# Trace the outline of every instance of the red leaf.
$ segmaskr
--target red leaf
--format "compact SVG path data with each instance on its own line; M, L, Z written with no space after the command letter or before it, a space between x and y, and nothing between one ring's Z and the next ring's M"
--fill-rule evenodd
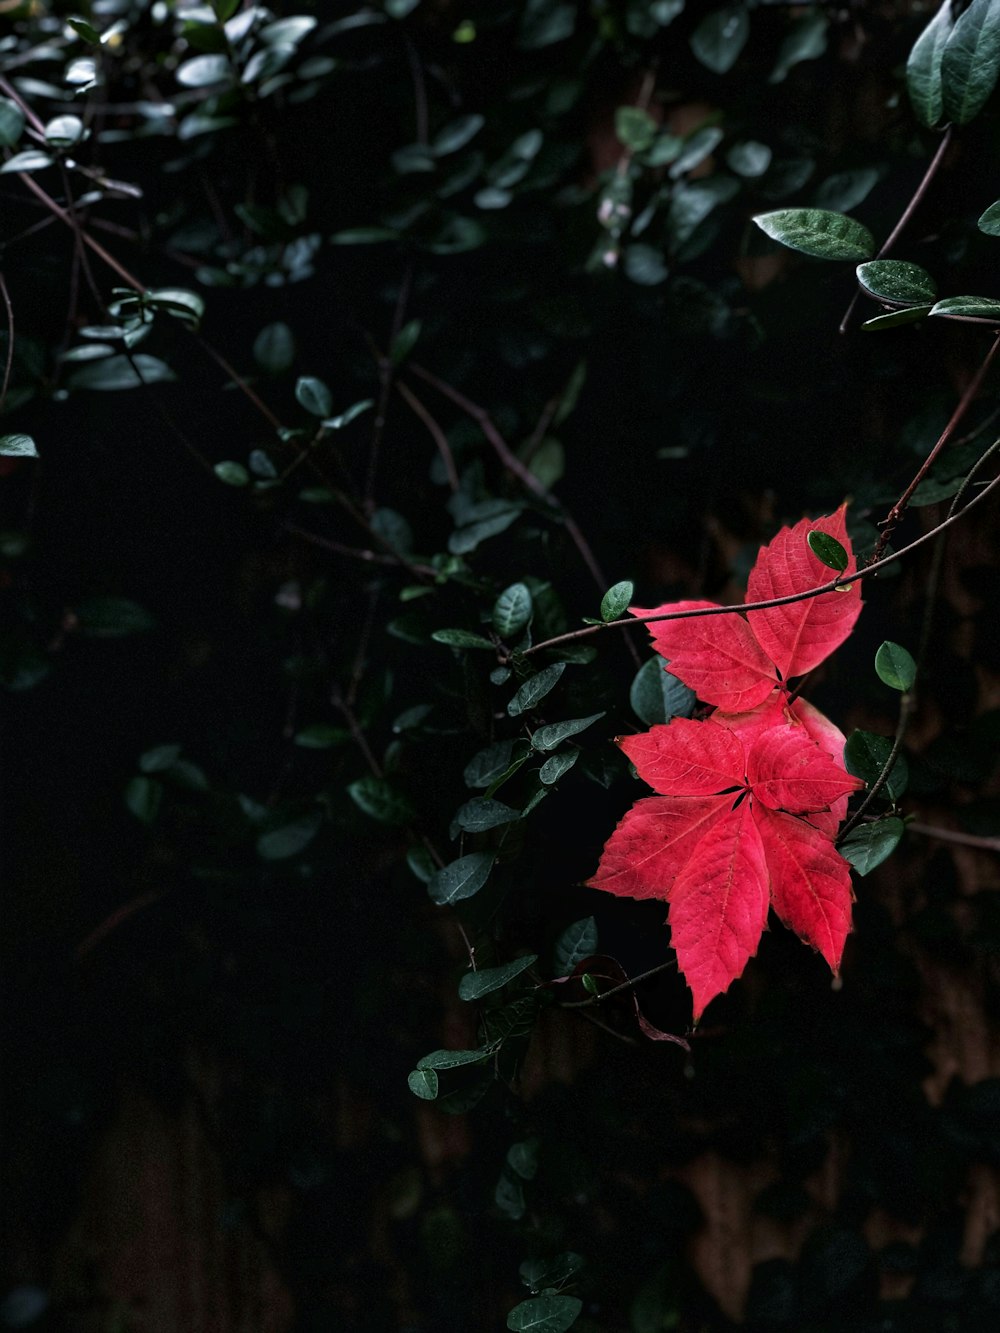
M665 725L655 725L647 732L619 738L617 743L636 768L641 779L661 794L673 796L711 795L744 783L745 763L744 747L739 737L723 727L707 727L701 722L677 718Z
M755 805L754 816L770 872L772 902L781 920L801 938L819 951L836 974L839 967L847 934L851 928L852 893L849 866L835 850L829 837L802 820Z
M770 655L784 679L805 674L819 664L848 637L861 611L861 585L856 582L851 587L780 607L748 612L749 623L764 650ZM791 528L783 528L761 552L748 579L748 601L762 601L803 592L827 583L835 574L812 553L807 540L809 531L819 530L837 539L848 552L847 573L857 570L846 528L845 504L835 514L814 520L804 519Z
M751 709L763 701L776 685L775 671L748 624L739 614L732 614L651 623L650 630L654 648L668 660L671 673L692 689L705 702L733 712ZM636 607L629 609L635 615L709 608L718 604L705 601L682 601L646 611Z
M673 882L702 838L731 807L734 798L728 795L707 797L650 797L639 800L625 815L606 844L597 871L587 883L589 887L639 899L655 898L666 900Z
M842 766L846 737L829 718L804 699L793 700L790 710L795 720L801 723L809 737L821 747L837 764ZM829 810L812 813L808 817L808 821L833 837L846 816L849 798L845 795L833 802Z
M746 963L756 951L768 915L768 872L761 838L747 799L736 808L725 813L699 842L673 885L669 918L678 964L694 996L694 1019L697 1023L706 1005L741 975Z
M770 808L798 814L829 810L837 800L864 785L860 779L851 776L808 736L801 725L785 724L761 732L750 746L747 757L747 776L753 798Z

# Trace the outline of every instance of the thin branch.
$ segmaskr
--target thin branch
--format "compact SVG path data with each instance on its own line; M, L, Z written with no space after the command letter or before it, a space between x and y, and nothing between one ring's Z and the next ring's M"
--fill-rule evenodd
M374 507L375 482L394 377L395 367L392 358L392 350L403 323L413 280L413 263L409 262L405 271L395 305L386 353L380 353L375 349L378 365L379 390L374 419L364 492L364 503L366 511L370 513Z
M974 835L951 829L925 824L919 821L909 820L906 826L908 830L942 841L1000 853L1000 837Z
M226 373L234 384L249 400L276 430L280 430L282 423L271 410L260 398L250 384L234 370L228 361L199 334L195 334L195 339L204 352Z
M901 698L899 717L892 747L888 756L878 776L867 792L860 806L842 827L836 838L839 845L861 821L865 814L884 789L889 780L902 747L909 722L915 709L915 697L907 691Z
M0 292L5 310L7 327L7 344L2 383L0 387L0 412L5 402L9 385L12 367L15 332L14 313L4 274L0 270Z
M677 963L674 958L621 983L604 992L591 996L586 1000L562 1003L559 1007L570 1009L582 1009L596 1005L611 997L624 991L632 989L642 982L665 971L676 967Z
M424 405L412 392L405 383L397 382L395 387L410 408L426 427L433 439L443 463L450 488L453 493L459 490L459 479L453 455L446 436L440 425Z
M412 573L429 577L436 577L439 572L430 565L409 562L397 555L350 547L333 539L313 533L292 523L284 523L284 530L312 544L342 556L372 564L403 568Z

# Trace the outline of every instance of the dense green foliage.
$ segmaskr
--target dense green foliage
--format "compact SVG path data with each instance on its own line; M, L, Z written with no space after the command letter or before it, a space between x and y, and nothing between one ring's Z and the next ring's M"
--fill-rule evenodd
M1000 318L996 68L1000 62L1000 4L911 7L539 0L469 6L414 0L288 8L96 0L79 12L43 2L11 8L0 50L4 400L0 586L11 923L5 943L11 1097L9 1234L28 1229L40 1267L2 1277L50 1288L49 1259L73 1212L77 1178L128 1081L171 1108L191 1097L190 1051L210 1052L222 1070L212 1115L235 1218L254 1228L262 1188L289 1190L291 1222L270 1244L303 1330L486 1329L652 1333L661 1329L982 1329L997 1321L997 1238L980 1265L962 1267L962 1197L971 1164L997 1164L1000 1082L955 1083L930 1101L920 961L985 976L1000 940L997 890L964 898L949 853L904 832L904 817L928 803L973 839L1000 836L995 765L1000 716L981 702L1000 665L995 566L965 566L966 609L935 595L945 548L929 544L868 580L859 629L807 692L851 734L845 760L873 797L842 849L859 871L923 865L922 889L904 902L862 878L842 989L780 929L693 1037L687 992L670 971L598 1005L599 993L670 960L662 904L615 901L581 887L636 789L613 736L695 711L694 694L659 668L641 631L606 627L629 607L694 596L738 601L758 547L782 523L850 501L851 535L861 560L907 546L995 476L988 359ZM805 1236L796 1256L755 1266L744 1316L706 1287L687 1248L703 1221L684 1174L707 1154L773 1169L754 1209ZM436 1111L469 1118L471 1148L428 1163L414 1125ZM330 1107L345 1086L366 1109L365 1136L339 1146ZM531 1065L533 1040L585 1043L571 1076ZM834 1140L849 1146L835 1205L809 1192ZM876 1247L866 1226L877 1212L919 1237ZM961 400L958 437L906 493ZM880 252L934 162L927 189L888 258ZM937 738L906 749L913 715L936 718ZM55 1283L52 1306L72 1322L72 1298ZM389 1238L378 1253L367 1244L376 1216ZM815 553L838 571L837 542Z

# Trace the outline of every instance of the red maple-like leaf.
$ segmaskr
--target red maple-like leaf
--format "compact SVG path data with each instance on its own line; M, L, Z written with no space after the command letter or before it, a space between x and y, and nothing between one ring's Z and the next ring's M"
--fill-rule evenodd
M849 866L832 845L850 794L864 784L843 769L843 733L804 699L788 700L784 681L816 665L847 637L861 609L856 586L773 610L792 613L751 623L735 615L653 623L653 644L669 660L670 671L716 709L705 721L678 719L618 742L642 778L658 795L640 800L626 814L607 843L590 886L619 895L668 901L672 943L681 969L693 993L695 1022L711 999L726 990L756 951L771 904L782 921L821 953L836 972L851 925L852 893ZM836 515L784 529L761 553L751 577L751 598L760 601L808 590L829 581L829 572L808 549L807 532L818 529L842 542L854 567L842 509ZM680 602L660 611L704 608L712 603Z

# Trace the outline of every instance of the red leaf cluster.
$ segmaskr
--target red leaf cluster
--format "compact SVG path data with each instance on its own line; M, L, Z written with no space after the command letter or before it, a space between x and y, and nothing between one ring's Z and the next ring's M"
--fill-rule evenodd
M702 721L679 719L617 742L656 795L637 801L610 837L590 886L627 897L666 899L677 962L693 993L695 1022L709 1002L739 976L757 948L771 905L784 923L820 952L836 973L851 924L852 891L848 863L835 851L834 840L851 792L863 784L843 769L843 733L805 700L789 700L787 681L812 670L848 637L862 608L859 584L763 611L651 623L653 645L669 662L670 671L715 710ZM749 601L763 601L806 592L830 581L831 573L809 549L808 533L817 529L839 540L849 555L847 574L856 570L842 507L836 514L781 530L759 556L749 578ZM682 602L632 614L643 615L713 606L706 602Z

